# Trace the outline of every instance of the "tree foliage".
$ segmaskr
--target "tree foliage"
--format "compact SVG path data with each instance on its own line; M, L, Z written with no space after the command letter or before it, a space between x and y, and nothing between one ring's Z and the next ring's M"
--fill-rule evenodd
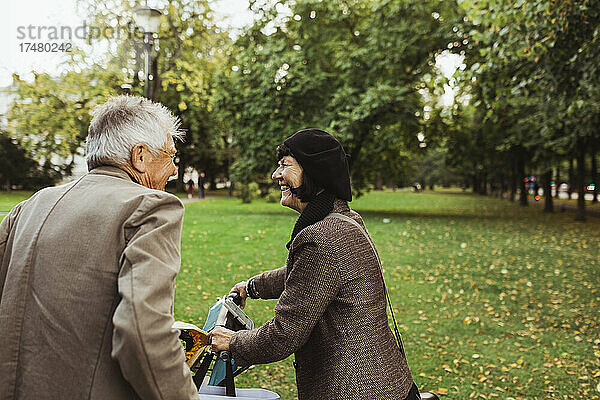
M185 171L191 168L205 171L209 182L227 175L229 168L241 184L266 180L275 164L275 148L288 136L301 128L316 127L329 131L339 139L351 156L352 181L357 193L386 184L406 184L417 177L429 181L422 184L462 181L481 193L510 190L513 199L526 173L553 177L549 171L577 158L580 199L588 173L584 166L600 138L597 127L600 120L600 86L598 70L600 23L600 0L517 0L445 0L441 1L387 0L251 0L250 7L255 16L253 24L240 32L235 41L215 23L209 0L162 0L152 5L164 11L161 27L154 39L151 96L179 114L188 133L186 141L178 144L181 190ZM91 107L111 95L125 92L140 95L144 92L143 43L131 19L136 0L78 1L94 26L109 27L107 37L90 39L108 44L104 60L92 59L83 50L72 54L67 72L59 76L37 74L33 83L16 78L12 89L16 97L9 111L9 134L39 163L61 175L71 172L75 155L81 154ZM435 65L436 57L449 52L461 56L464 63L452 77L443 76ZM449 88L455 92L452 106L439 102ZM521 203L527 203L525 188L521 185Z
M479 165L478 154L485 154L484 178L502 182L509 175L512 184L523 179L526 169L551 176L546 172L577 155L581 168L578 178L579 198L583 199L585 149L600 138L596 127L600 110L597 67L599 29L600 25L600 2L593 0L574 2L569 0L507 1L477 1L461 0L457 2L467 15L457 28L458 35L464 38L466 71L457 75L462 91L469 94L468 105L457 105L450 123L460 127L457 133L480 150L459 154L459 147L455 147L454 159L464 158L463 165ZM470 119L470 125L464 127L465 115ZM584 213L581 201L580 216Z
M15 76L12 88L15 99L8 114L10 132L41 165L47 165L63 176L72 173L75 156L83 154L83 145L90 119L90 109L113 95L126 93L144 95L144 73L143 42L132 21L132 12L137 2L125 0L114 0L103 2L80 0L79 5L90 21L90 25L101 28L107 35L99 37L89 37L90 48L76 50L67 61L69 71L57 76L36 73L33 83ZM160 31L156 36L151 69L152 97L166 105L182 119L182 127L187 131L186 140L178 145L180 174L178 182L183 188L183 175L188 167L204 170L211 181L219 174L224 175L226 165L225 134L211 111L210 100L214 90L214 76L220 67L230 40L212 21L212 12L207 1L166 0L156 6L164 11ZM90 53L98 46L106 46L106 56L99 60L97 53L93 58Z
M55 183L61 177L47 164L41 165L31 158L25 150L19 145L17 140L11 137L4 130L0 130L0 189L8 190L14 187L29 189L35 189Z
M162 22L154 41L155 45L152 66L151 97L173 110L182 119L182 126L187 132L185 141L177 144L179 156L179 169L178 186L181 191L184 186L183 174L189 168L205 171L209 181L213 182L217 176L226 174L227 158L226 133L212 111L211 101L214 91L216 73L221 70L230 41L229 36L213 22L214 17L208 1L165 0L153 5L163 11ZM108 65L120 70L126 61L128 67L123 78L126 84L130 85L132 93L143 95L143 59L141 39L133 30L130 17L137 2L126 0L115 0L101 3L82 0L90 16L94 16L98 25L110 25L117 21L113 29L129 32L128 37L118 43L116 50L109 58Z
M383 172L389 177L401 172L411 148L417 148L416 135L424 121L419 117L423 100L418 91L422 77L433 69L432 56L446 45L451 25L446 21L456 17L450 2L429 1L419 2L401 0L371 1L357 0L328 2L306 0L302 1L280 1L275 4L251 2L251 7L260 17L236 42L231 53L231 69L222 72L215 98L215 107L221 118L229 124L239 156L234 167L239 180L249 181L266 175L275 163L274 149L284 138L305 127L318 127L329 131L339 139L351 156L351 174L355 189L363 190Z
M17 75L13 75L12 93L16 98L10 106L7 114L8 122L8 131L38 164L49 170L53 170L59 176L69 175L74 167L75 157L83 154L82 144L87 134L91 109L107 97L117 93L115 75L97 70L87 70L79 72L70 71L55 77L45 74L35 74L33 82L24 81Z

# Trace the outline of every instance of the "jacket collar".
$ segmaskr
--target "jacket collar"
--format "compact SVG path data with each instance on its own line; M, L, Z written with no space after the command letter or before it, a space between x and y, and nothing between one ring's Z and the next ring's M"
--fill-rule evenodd
M349 213L350 209L346 201L342 199L336 198L334 202L333 208L331 212L334 213L342 213L340 214Z
M95 174L111 176L135 182L129 174L125 171L117 167L113 166L103 165L105 166L100 166L95 168L88 172L90 174Z

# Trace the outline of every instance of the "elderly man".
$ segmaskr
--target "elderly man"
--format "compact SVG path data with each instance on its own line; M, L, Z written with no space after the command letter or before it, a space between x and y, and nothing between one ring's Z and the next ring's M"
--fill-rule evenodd
M161 105L139 97L120 96L96 108L89 129L86 148L89 173L72 183L39 191L11 211L0 224L0 399L197 399L197 393L173 324L174 281L180 266L180 235L184 210L178 198L163 191L167 180L178 171L173 162L176 152L173 139L181 136L178 119Z

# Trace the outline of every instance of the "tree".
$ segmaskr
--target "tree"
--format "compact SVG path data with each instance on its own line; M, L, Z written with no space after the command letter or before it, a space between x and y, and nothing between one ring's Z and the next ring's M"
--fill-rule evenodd
M111 95L117 94L119 89L117 77L113 74L99 69L89 69L78 72L70 70L56 77L45 74L35 74L33 82L24 81L17 75L13 75L13 83L11 89L15 97L7 112L8 124L7 129L10 134L36 162L48 170L52 170L61 177L71 175L75 162L75 156L83 154L82 145L87 135L87 129L91 118L90 112L93 107Z
M464 0L459 2L467 16L459 29L467 38L466 62L470 65L461 82L478 96L483 123L490 122L495 126L502 126L502 140L488 136L495 145L493 152L505 152L517 159L519 180L523 178L525 160L546 172L565 159L576 157L581 160L577 182L584 181L583 159L587 146L598 140L598 131L592 125L598 121L598 83L597 64L591 60L598 57L598 29L600 18L597 1L572 2L568 0L474 2ZM579 202L578 219L584 215L584 200ZM579 197L583 199L583 188L579 183Z
M59 174L51 168L46 165L40 165L28 156L26 151L19 145L16 139L10 137L4 130L0 130L0 187L9 190L14 186L21 188L34 189L54 183L60 178Z
M206 172L207 180L214 184L216 177L226 173L227 159L226 138L230 135L216 118L212 108L211 101L215 88L215 76L224 66L225 56L231 41L226 31L219 28L213 21L213 13L207 0L194 1L188 0L163 0L153 5L163 11L162 22L155 40L155 54L153 58L151 88L152 97L174 111L182 119L182 128L187 132L185 141L177 144L179 173L177 184L179 192L184 190L184 173L190 168ZM112 28L116 32L127 32L127 37L110 38L117 41L116 50L107 55L107 65L110 70L121 71L124 63L129 67L121 80L131 87L131 93L142 95L144 90L139 76L143 76L143 65L141 37L135 35L135 29L130 16L137 5L137 1L117 0L102 2L79 0L95 25Z
M142 95L142 44L130 19L121 16L130 15L137 2L125 0L114 0L100 3L80 0L79 5L89 13L91 25L102 28L106 35L101 37L90 36L89 42L102 41L110 44L104 58L92 60L83 50L74 50L67 62L68 72L55 76L35 73L34 82L28 82L15 75L12 90L16 97L8 112L8 130L38 163L56 171L61 176L69 175L74 167L75 155L83 155L83 144L87 135L91 109L111 96L126 93ZM213 117L210 102L214 89L214 76L224 60L224 52L230 42L228 35L212 23L212 12L207 1L165 0L158 7L164 10L163 20L157 40L159 50L152 64L152 96L178 114L187 133L185 142L177 144L179 152L179 187L183 188L183 175L188 168L203 169L211 181L225 172L226 159L225 140L227 134Z
M231 54L230 68L221 74L215 100L216 111L231 128L238 157L233 169L239 179L246 182L265 177L275 163L275 147L293 132L306 127L318 127L329 131L340 140L351 157L350 165L353 185L358 193L368 188L370 183L378 180L382 171L400 170L407 160L407 148L417 148L416 134L422 129L422 97L418 90L422 77L433 68L432 57L446 45L452 32L449 20L455 17L449 2L427 1L418 3L400 0L373 1L355 0L332 2L305 0L301 1L280 1L274 6L256 1L251 2L251 8L261 17L236 41Z

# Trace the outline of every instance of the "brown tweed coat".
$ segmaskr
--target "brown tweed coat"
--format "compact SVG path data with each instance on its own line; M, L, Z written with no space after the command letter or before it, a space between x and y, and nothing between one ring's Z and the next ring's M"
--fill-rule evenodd
M413 383L406 359L399 350L388 324L385 293L379 264L370 244L358 228L349 222L336 218L328 218L303 229L291 244L286 266L255 276L256 289L261 298L279 298L272 319L258 329L236 332L231 339L230 350L237 363L243 365L266 363L282 360L295 352L297 384L299 399L404 399ZM361 217L349 208L346 202L336 198L333 211L351 217L364 227Z

